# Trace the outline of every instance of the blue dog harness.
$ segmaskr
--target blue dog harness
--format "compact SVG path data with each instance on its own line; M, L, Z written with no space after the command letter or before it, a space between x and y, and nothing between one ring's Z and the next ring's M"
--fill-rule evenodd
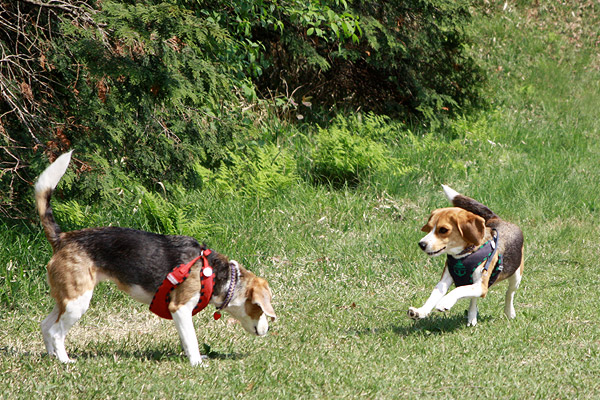
M498 233L494 229L494 238L483 244L479 249L465 257L457 259L449 255L447 257L447 266L456 287L473 284L473 280L472 276L474 272L481 264L485 262L484 271L488 270L491 262L498 248ZM502 255L498 255L498 260L492 271L489 281L488 286L492 285L503 268L502 259Z

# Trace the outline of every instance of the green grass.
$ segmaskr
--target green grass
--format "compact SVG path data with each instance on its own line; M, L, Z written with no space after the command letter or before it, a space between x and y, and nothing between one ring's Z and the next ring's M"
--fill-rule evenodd
M413 170L395 179L377 175L355 188L335 190L301 183L269 199L252 199L195 191L170 200L187 212L182 219L201 223L178 226L179 233L192 234L269 280L275 294L274 306L279 317L266 338L250 337L228 317L215 322L208 311L195 317L199 340L209 358L205 368L190 368L181 351L173 324L159 319L109 285L99 285L89 311L67 337L67 350L78 362L65 366L45 356L38 324L51 309L43 270L51 251L36 223L0 221L0 308L0 398L325 398L598 398L600 394L600 332L598 255L600 179L599 61L592 33L600 15L588 5L578 23L578 7L528 8L521 4L476 20L479 42L473 46L490 73L491 111L457 121L448 129L423 137L407 135L396 139L392 152ZM468 302L461 301L450 311L415 323L406 317L406 308L423 304L441 274L443 259L427 259L416 246L430 209L447 205L438 184L444 183L489 205L495 212L521 226L525 235L525 275L515 299L517 318L509 322L503 315L504 282L493 287L488 297L480 302L479 325L467 329L463 314ZM57 212L57 220L70 230L91 222L158 230L165 227L140 211L132 213L140 198L133 193L115 199L112 206L89 206L78 221Z

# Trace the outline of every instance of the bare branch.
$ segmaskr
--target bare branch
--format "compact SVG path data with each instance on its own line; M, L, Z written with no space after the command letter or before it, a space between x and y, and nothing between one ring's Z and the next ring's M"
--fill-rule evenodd
M27 108L16 103L17 96L14 95L8 86L4 85L5 84L0 80L0 94L3 99L11 106L13 111L17 113L20 121L25 125L28 131L36 144L41 144L41 142L34 133L30 122L33 118L32 114Z
M107 26L104 24L99 24L93 19L92 15L95 14L95 10L91 9L85 2L70 2L58 0L50 0L46 2L39 0L18 0L19 2L31 4L40 7L44 7L61 10L90 25L100 28Z

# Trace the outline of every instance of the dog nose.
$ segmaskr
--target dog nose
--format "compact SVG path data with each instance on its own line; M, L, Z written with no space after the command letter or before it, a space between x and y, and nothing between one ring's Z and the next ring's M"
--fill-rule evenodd
M424 250L425 250L425 249L427 246L428 245L424 242L422 241L421 240L418 244L421 249Z

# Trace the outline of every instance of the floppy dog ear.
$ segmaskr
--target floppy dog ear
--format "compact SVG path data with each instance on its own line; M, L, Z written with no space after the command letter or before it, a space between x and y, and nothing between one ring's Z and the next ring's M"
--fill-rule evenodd
M462 237L469 243L477 245L483 240L485 232L485 220L481 217L476 215L472 215L467 219L460 223L459 228Z
M267 316L273 318L271 319L276 319L276 315L271 303L272 294L270 289L268 285L265 280L265 285L257 285L253 290L251 299L253 304L258 305Z

